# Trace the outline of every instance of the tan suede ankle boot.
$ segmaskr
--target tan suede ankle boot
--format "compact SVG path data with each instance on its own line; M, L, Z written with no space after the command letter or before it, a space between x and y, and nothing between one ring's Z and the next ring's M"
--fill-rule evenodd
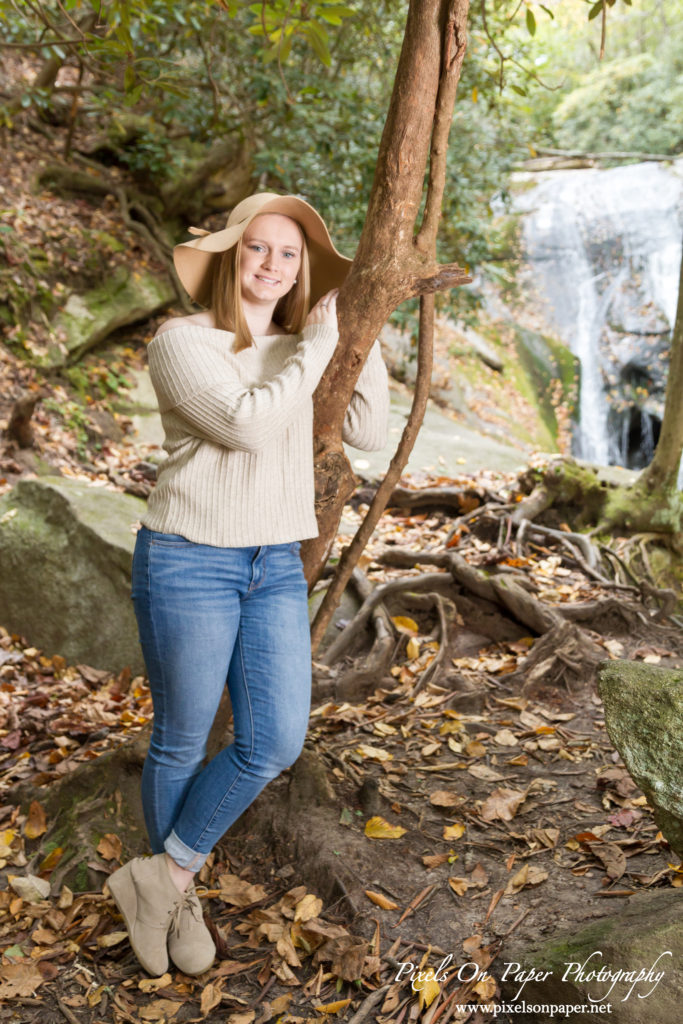
M169 874L166 855L162 853L148 858L135 858L110 876L106 884L124 919L132 947L142 967L157 978L168 970L167 937L174 910L184 899L184 894L178 891Z
M211 934L204 922L202 908L195 887L191 885L173 911L172 921L168 935L168 950L172 961L184 974L197 975L207 970L214 961L216 950Z

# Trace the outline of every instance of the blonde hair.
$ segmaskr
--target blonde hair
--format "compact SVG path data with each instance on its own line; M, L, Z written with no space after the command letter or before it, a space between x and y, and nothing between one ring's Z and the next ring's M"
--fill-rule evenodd
M210 290L210 308L217 328L235 333L234 352L252 346L254 340L245 318L241 298L239 275L243 235L232 248L216 255ZM310 307L310 264L305 233L297 221L302 237L301 263L296 282L287 294L281 297L273 312L273 322L288 334L297 334L303 329Z

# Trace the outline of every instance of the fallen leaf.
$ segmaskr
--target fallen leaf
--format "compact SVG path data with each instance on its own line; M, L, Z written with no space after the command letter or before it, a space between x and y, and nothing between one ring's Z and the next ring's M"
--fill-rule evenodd
M368 890L364 890L366 896L376 905L386 910L393 910L398 908L398 904L397 904L382 894Z
M450 887L457 895L462 896L465 894L470 885L468 878L454 876L447 879Z
M110 948L121 943L123 941L128 938L127 931L115 931L105 935L99 936L96 941L98 946L102 948Z
M489 876L479 861L470 873L470 883L478 888L483 888L488 884Z
M463 798L453 791L441 790L437 790L430 794L430 803L435 806L444 807L450 807L462 802Z
M19 963L0 966L0 998L4 999L27 998L31 997L35 991L45 980L35 964Z
M114 860L119 861L122 855L123 849L121 841L115 834L105 834L101 839L96 848L98 853L106 860Z
M468 767L467 771L474 777L486 781L500 781L504 779L503 775L495 770L484 764L475 764Z
M412 618L405 616L393 616L391 620L394 625L399 632L407 634L417 634L419 631L419 626Z
M306 921L318 917L323 907L323 900L312 894L308 894L296 903L294 918L295 921Z
M146 1006L137 1008L137 1012L142 1019L146 1021L160 1022L160 1024L174 1017L183 1005L183 1003L167 999L155 1000Z
M25 876L9 876L8 880L11 888L24 900L30 903L37 903L50 896L50 882L35 875L29 875Z
M498 818L504 821L510 821L526 798L526 793L506 788L496 788L483 803L481 809L481 818L485 821L492 821Z
M534 886L540 884L548 878L548 872L527 862L523 866L509 881L505 889L505 895L509 895L517 893L527 886Z
M35 839L44 834L47 830L47 823L45 811L37 801L33 801L30 806L27 820L24 827L24 835L30 839Z
M168 973L166 973L157 978L142 978L138 983L138 988L145 993L154 992L171 984L172 980L172 976Z
M322 1004L314 1007L316 1012L326 1014L336 1014L347 1008L353 1000L349 998L326 1004Z
M394 826L380 816L372 816L366 823L364 831L366 836L370 838L375 838L394 839L399 838L405 834L406 830L400 826Z
M423 855L422 861L426 868L434 868L446 862L451 858L452 854L448 853L440 853L442 854L430 855Z
M454 823L453 825L444 827L443 832L443 839L457 840L466 832L466 826L462 823Z
M501 746L514 746L518 745L518 739L510 729L506 728L498 731L493 738L494 742Z
M408 659L412 661L418 658L420 654L420 643L415 637L411 637L408 642L406 648L406 654Z
M613 880L620 879L626 870L627 864L625 854L617 844L604 841L587 843L592 853L603 863L608 877Z
M223 997L222 986L221 982L217 983L209 982L202 990L200 1005L201 1012L204 1017L212 1010L220 1004Z
M384 749L375 747L369 744L360 744L358 747L354 748L355 753L359 754L363 757L369 758L381 762L387 761L393 759L393 755Z

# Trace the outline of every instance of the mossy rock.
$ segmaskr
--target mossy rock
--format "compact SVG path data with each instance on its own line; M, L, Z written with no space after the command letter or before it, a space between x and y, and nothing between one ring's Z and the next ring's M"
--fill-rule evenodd
M647 797L654 810L656 819L664 835L674 850L683 858L683 789L681 785L681 767L683 763L683 670L672 670L653 665L622 661L612 661L603 666L599 673L598 692L604 703L606 725L611 741L619 752L629 773Z
M175 291L169 279L147 271L137 273L118 266L101 286L81 294L72 293L63 309L55 319L52 344L48 348L47 362L48 366L60 366L76 360L116 330L129 324L146 320L170 304L175 297Z
M117 672L129 665L135 675L144 669L130 594L131 561L135 542L134 524L144 515L145 503L136 497L60 477L44 477L39 480L21 479L13 490L0 498L0 613L0 623L23 636L50 655L57 653L70 660Z
M680 926L683 909L683 895L679 889L644 893L632 897L622 912L530 948L508 947L493 972L500 978L503 999L525 1007L514 1012L514 1020L526 1024L539 1024L548 1020L608 1019L613 1024L668 1024L678 1019L683 996L683 931ZM612 972L609 980L598 980L601 969L603 979ZM529 979L523 984L523 972Z

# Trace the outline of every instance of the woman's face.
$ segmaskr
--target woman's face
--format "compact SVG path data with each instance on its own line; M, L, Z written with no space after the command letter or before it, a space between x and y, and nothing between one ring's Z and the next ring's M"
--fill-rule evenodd
M296 222L285 215L264 213L258 216L249 224L242 238L241 255L239 272L242 301L256 305L273 304L290 291L296 279L301 265L303 241L302 233Z

